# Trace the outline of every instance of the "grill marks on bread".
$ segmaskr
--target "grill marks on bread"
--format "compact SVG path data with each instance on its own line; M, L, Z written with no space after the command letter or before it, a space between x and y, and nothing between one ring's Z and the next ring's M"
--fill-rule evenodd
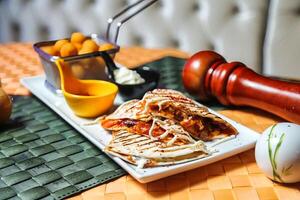
M231 135L236 135L237 131L234 127L224 120L217 116L209 112L206 107L201 106L192 100L186 97L179 92L172 90L161 89L157 89L150 92L146 93L142 101L149 113L154 116L157 116L173 120L178 123L188 132L195 138L200 139L206 141L212 140L218 138L222 138Z
M108 152L140 167L145 167L174 164L184 162L206 156L211 155L202 141L208 141L217 138L223 138L228 136L237 134L236 129L228 123L219 117L209 112L207 108L186 97L181 93L173 90L161 89L157 89L145 94L142 100L133 100L126 102L119 107L115 112L101 120L102 127L108 130L112 131L113 138L105 150Z

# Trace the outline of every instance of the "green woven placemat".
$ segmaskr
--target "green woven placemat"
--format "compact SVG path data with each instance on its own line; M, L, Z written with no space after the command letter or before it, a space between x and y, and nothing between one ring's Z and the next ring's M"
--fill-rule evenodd
M115 178L125 174L125 172L107 156L75 130L71 127L62 119L37 99L33 97L15 97L13 111L10 122L4 126L0 127L0 199L47 199L61 199L78 192Z
M182 77L181 73L184 65L186 61L185 59L174 57L164 57L164 58L154 61L152 61L154 62L143 64L151 69L158 71L160 75L159 87L164 88L173 89L181 92L187 96L196 100L197 101L199 101L196 96L192 96L188 94L184 87L182 83ZM201 103L214 110L222 110L230 107L221 104L214 100L207 102L201 102Z

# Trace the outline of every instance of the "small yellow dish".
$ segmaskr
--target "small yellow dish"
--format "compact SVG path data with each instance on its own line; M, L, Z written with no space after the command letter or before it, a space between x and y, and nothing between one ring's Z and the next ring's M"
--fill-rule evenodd
M106 81L96 80L79 80L73 76L71 70L63 60L64 59L59 59L55 61L57 66L60 73L61 81L61 88L66 101L69 106L76 115L81 117L85 117L89 118L96 117L108 111L113 105L114 100L118 91L118 87L114 84Z

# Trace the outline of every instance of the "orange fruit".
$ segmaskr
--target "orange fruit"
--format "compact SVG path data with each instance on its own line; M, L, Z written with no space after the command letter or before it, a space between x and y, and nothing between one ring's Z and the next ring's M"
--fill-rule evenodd
M1 84L0 87L0 125L5 123L9 118L11 114L12 110L12 103L10 98L9 97L1 87Z
M78 51L78 55L80 55L85 54L90 52L87 52L83 49L82 49Z
M75 46L71 43L68 43L64 44L61 48L60 53L61 57L72 56L78 55L77 54L77 50Z
M82 78L84 76L85 72L84 68L81 64L77 63L75 64L73 64L71 68L72 72L73 75L78 78Z
M89 39L85 41L84 42L82 45L82 49L86 49L84 50L92 52L98 51L99 46L98 46L96 42L90 39Z
M93 49L85 48L81 48L83 49L79 50L78 55L80 55L94 52Z
M82 49L82 44L80 43L71 43L76 47L77 51L80 51L81 47Z
M65 40L61 40L55 41L57 42L53 45L55 46L53 47L56 52L60 52L61 49L64 44L69 43L69 41L64 39Z
M71 43L74 43L72 44L77 43L83 43L86 38L85 37L82 33L78 32L74 32L73 34L72 32L71 39Z
M101 44L99 47L99 51L106 51L114 48L114 45L110 43L103 43L105 44Z
M58 55L58 53L54 48L53 46L45 46L40 48L42 49L42 50L48 54L54 56Z

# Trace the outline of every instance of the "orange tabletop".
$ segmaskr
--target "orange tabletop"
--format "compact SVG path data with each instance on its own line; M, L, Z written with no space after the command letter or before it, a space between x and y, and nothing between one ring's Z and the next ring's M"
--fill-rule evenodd
M300 183L294 184L278 184L265 177L256 164L253 149L240 154L212 164L146 184L139 183L129 175L117 179L88 190L69 199L111 199L115 200L122 199L133 199L142 200L146 199L181 200L189 199L226 200L236 199L243 200L271 200L275 199L286 200L300 199ZM26 76L31 76L43 73L42 68L37 56L33 50L30 44L18 43L10 44L0 45L0 77L4 89L7 93L12 94L27 95L31 93L19 84L19 78ZM126 66L132 67L144 63L166 56L188 57L188 54L172 49L146 49L138 47L131 47L129 48L122 48L116 57L116 61ZM265 112L250 108L237 109L220 111L222 114L256 131L261 132L269 126L282 120L274 116Z

